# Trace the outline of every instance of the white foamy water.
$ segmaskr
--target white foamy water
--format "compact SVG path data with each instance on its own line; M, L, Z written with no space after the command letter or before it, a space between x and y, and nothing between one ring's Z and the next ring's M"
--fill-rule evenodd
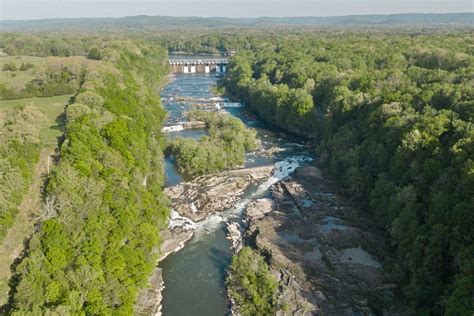
M212 97L207 100L214 101L227 101L228 99L229 98L219 97Z
M188 218L180 215L173 209L171 209L169 221L168 225L170 229L177 228L181 228L189 230L193 230L196 229L197 225L195 222Z
M180 125L166 126L162 128L162 132L169 132L180 131L184 130L184 124L178 124Z
M221 213L212 214L202 221L196 223L188 218L181 216L176 212L172 210L170 218L170 228L178 227L182 227L185 229L191 229L195 231L195 237L192 242L198 241L200 236L214 232L222 227L222 223L234 218L238 218L243 212L250 201L255 198L260 196L264 193L274 184L290 175L302 164L311 161L311 158L303 156L298 156L296 157L291 157L275 163L275 168L274 172L270 178L259 186L256 191L246 198L240 200L231 208ZM194 204L192 202L190 206L193 213L198 211Z
M275 162L275 168L274 172L270 178L259 186L257 193L261 193L269 189L271 186L287 177L292 173L303 163L311 161L312 159L308 157L302 156L296 157L291 157L281 161Z
M222 223L229 221L231 219L235 219L239 218L245 209L247 205L251 200L250 198L246 198L240 200L235 206L225 211L225 212L213 214L209 216L204 220L200 222L196 223L195 236L194 241L198 241L200 236L213 233L222 227Z
M221 102L220 105L222 108L239 108L243 107L243 104L239 102Z

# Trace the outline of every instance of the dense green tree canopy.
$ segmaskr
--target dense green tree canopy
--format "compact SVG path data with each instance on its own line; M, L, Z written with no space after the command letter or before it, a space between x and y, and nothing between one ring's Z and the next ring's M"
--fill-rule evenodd
M159 246L159 230L165 226L167 219L167 201L162 191L163 181L163 140L160 129L165 114L156 91L167 71L165 60L166 52L159 47L125 39L107 41L108 50L101 61L90 61L81 56L58 59L44 70L51 77L63 78L78 75L79 80L74 79L75 98L73 103L67 106L65 134L60 150L60 161L47 180L41 219L37 231L30 240L25 258L17 265L10 312L19 315L31 314L132 315L138 290L145 285L148 277L156 263Z
M277 297L278 282L273 274L272 275L267 264L262 256L258 253L254 251L249 247L245 247L233 257L227 280L229 290L229 294L239 308L239 313L246 316L257 315L267 316L274 315L278 308Z
M74 103L68 106L65 141L61 145L61 160L49 180L45 195L45 218L30 242L26 257L16 269L18 284L12 293L13 311L18 314L74 313L97 314L131 314L138 287L143 286L157 256L158 232L166 217L166 202L161 192L163 140L159 131L164 114L155 92L166 70L164 46L170 51L238 53L231 59L227 75L221 82L227 94L243 101L264 119L292 132L314 138L320 163L345 187L347 192L388 236L394 255L385 261L391 278L402 285L402 292L420 314L469 315L473 314L474 244L472 206L474 202L473 57L471 32L441 28L436 30L304 29L284 29L178 32L148 34L148 43L111 36L1 34L0 47L9 55L49 56L47 66L35 71L36 77L18 92L0 83L0 99L75 93ZM183 171L199 174L243 163L243 153L252 148L253 138L239 123L211 116L199 118L207 121L209 135L198 141L178 140L169 145ZM7 141L0 151L2 170L23 170L27 178L37 151L35 143ZM249 305L249 314L257 307L264 313L272 312L272 281L264 277L265 288L252 287L249 292L259 301ZM266 270L261 261L244 253L234 267L242 281L255 279L255 271ZM0 197L9 203L7 211L2 210L2 223L10 220L17 200L9 191ZM238 270L251 259L258 261L250 272ZM85 58L94 47L100 54L101 61ZM4 176L1 183L15 184L16 179ZM248 295L245 289L235 295ZM11 153L21 159L12 160Z
M474 218L472 214L474 202L474 105L472 39L468 34L460 33L433 35L374 34L284 37L268 42L254 43L258 48L241 51L230 62L228 76L221 81L228 94L242 100L266 120L290 131L315 138L320 161L346 188L349 195L374 218L377 225L389 236L396 255L386 261L392 276L402 284L404 296L419 310L438 314L467 315L473 313L472 284L474 277Z
M245 159L245 153L254 150L257 145L256 134L253 130L246 128L239 119L223 113L215 113L204 111L193 111L187 114L190 119L204 121L206 124L208 136L204 136L197 140L188 138L179 138L170 142L169 147L170 153L175 157L178 168L183 172L193 175L201 175L207 173L223 170L242 165Z

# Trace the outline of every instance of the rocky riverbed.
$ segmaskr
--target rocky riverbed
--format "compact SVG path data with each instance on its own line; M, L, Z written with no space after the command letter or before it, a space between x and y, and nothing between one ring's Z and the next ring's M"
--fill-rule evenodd
M244 234L244 243L254 247L268 258L273 274L278 278L280 285L279 292L281 306L285 307L277 313L281 315L370 315L376 311L386 314L397 314L398 309L392 300L394 284L388 284L384 277L383 264L379 259L384 256L384 238L372 232L360 215L345 199L338 195L335 186L323 177L320 170L311 166L299 167L290 177L273 184L271 191L272 198L258 199L249 203L244 214L247 229ZM236 238L235 229L229 233Z
M196 224L204 220L213 214L221 212L234 206L250 185L257 185L265 181L271 176L274 166L268 166L249 168L245 168L227 171L217 174L198 177L192 181L183 183L165 190L171 201L172 212L168 229L161 233L162 243L160 249L160 261L184 247L186 242L193 237ZM162 292L164 288L162 270L158 265L149 280L148 286L140 291L135 310L137 315L161 315Z
M238 201L250 185L262 183L269 178L274 168L274 165L261 167L245 168L228 171L213 175L207 175L199 177L190 182L186 182L171 188L167 188L165 192L172 202L171 208L181 216L188 218L194 222L202 221L211 214L221 212L234 206Z

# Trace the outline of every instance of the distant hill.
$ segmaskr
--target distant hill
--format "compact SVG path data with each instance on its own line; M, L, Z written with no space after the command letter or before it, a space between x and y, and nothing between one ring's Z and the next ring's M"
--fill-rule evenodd
M10 20L0 21L0 31L24 30L73 30L92 31L112 29L149 30L159 30L194 27L207 28L250 27L260 26L264 27L273 26L396 26L425 26L450 25L473 26L474 13L417 14L362 15L321 17L286 17L280 18L272 17L250 18L230 18L218 17L212 18L190 17L148 16L134 16L118 18L86 18L64 19L18 20Z

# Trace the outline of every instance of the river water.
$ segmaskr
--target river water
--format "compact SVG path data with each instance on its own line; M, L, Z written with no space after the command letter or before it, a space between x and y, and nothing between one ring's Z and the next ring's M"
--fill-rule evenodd
M181 251L169 256L159 264L163 270L163 276L165 287L163 294L163 312L164 316L201 315L227 315L229 311L229 305L225 291L225 272L231 260L230 244L226 239L225 222L229 220L240 222L242 211L250 199L269 195L268 189L272 184L288 175L298 166L310 162L309 154L300 139L287 135L281 131L259 121L242 107L236 107L236 104L219 100L213 96L211 89L216 83L217 79L214 74L193 73L173 75L169 84L162 90L161 95L164 106L168 113L168 117L165 125L173 125L186 120L183 116L185 112L193 108L193 104L204 102L218 102L222 105L224 110L241 119L247 126L255 129L263 147L267 149L276 146L283 149L273 158L263 157L259 152L247 154L245 163L246 167L275 164L275 173L267 182L257 187L250 187L241 200L231 209L226 211L222 214L212 216L203 222L196 224L196 231L194 236ZM189 179L179 173L174 164L172 158L166 157L166 186L173 186ZM179 136L197 138L206 134L206 130L183 130L171 132L166 135L171 138Z

